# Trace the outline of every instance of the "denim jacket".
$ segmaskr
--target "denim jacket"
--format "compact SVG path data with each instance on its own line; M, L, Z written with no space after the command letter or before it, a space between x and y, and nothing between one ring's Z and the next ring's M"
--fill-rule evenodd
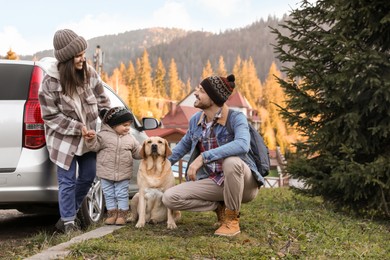
M238 156L248 165L259 186L263 185L264 179L258 171L254 161L247 155L250 145L250 136L247 119L243 113L237 111L233 111L230 116L229 121L234 132L233 134L229 132L225 126L229 108L225 104L222 109L222 116L218 120L214 128L215 133L219 147L214 149L209 150L202 153L203 161L205 164L224 158L232 156ZM199 155L198 143L201 139L202 135L202 127L201 123L204 116L204 112L200 111L191 117L189 124L189 128L186 134L172 150L172 155L168 158L172 165L181 159L185 155L190 152L190 158L188 165ZM197 173L196 180L204 179L209 177L205 170L202 167ZM187 181L187 171L185 174Z

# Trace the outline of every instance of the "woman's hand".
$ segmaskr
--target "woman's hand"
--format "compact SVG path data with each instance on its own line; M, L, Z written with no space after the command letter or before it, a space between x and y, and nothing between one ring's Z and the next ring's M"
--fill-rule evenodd
M82 135L86 140L90 140L94 138L96 134L97 133L93 130L89 130L85 127L87 126L83 126L82 131Z

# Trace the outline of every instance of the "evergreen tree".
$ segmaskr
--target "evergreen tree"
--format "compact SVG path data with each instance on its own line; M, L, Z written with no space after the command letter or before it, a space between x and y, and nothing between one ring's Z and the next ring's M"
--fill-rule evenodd
M224 60L223 56L220 56L219 58L217 71L217 75L225 77L227 76L227 73Z
M250 97L252 94L249 89L249 83L248 66L248 62L245 60L244 59L241 63L241 65L240 74L238 74L239 80L238 78L237 86L236 84L238 90L239 90L244 97ZM254 103L250 104L253 105L253 104Z
M174 101L180 101L183 96L184 98L183 89L183 84L179 78L176 64L174 60L175 59L171 59L168 75L168 91L170 99Z
M139 118L141 117L141 107L139 102L140 94L139 88L138 85L137 77L135 69L133 64L130 60L128 67L126 71L126 76L127 80L126 85L128 89L128 98L129 102L128 104L132 111L135 116Z
M203 68L202 75L202 79L203 79L212 75L213 75L213 70L211 65L210 60L207 60L206 66Z
M125 83L126 85L131 86L133 85L135 80L136 80L136 72L133 64L130 60L129 63L129 64L126 70Z
M281 72L277 68L276 64L272 62L269 73L264 84L264 95L267 101L266 108L269 113L270 118L274 132L275 132L276 144L280 148L282 153L284 153L286 148L289 144L287 142L287 135L288 137L286 126L279 114L279 107L284 107L285 102L285 98L284 91L278 83L276 79L281 77Z
M139 58L136 61L134 77L134 79L131 83L129 87L131 97L129 102L131 105L133 112L140 118L145 115L142 113L146 111L150 108L148 108L144 98L142 100L141 97L141 93L139 81L139 73L141 65L141 62Z
M248 88L249 92L248 99L253 107L254 108L259 109L260 105L260 102L262 94L262 88L263 88L260 80L257 74L257 71L254 63L252 58L250 57L247 64L248 66Z
M235 76L235 81L236 87L239 91L240 89L240 87L243 83L242 78L242 61L240 56L237 56L235 64L234 64L232 72Z
M164 66L161 58L159 56L157 63L155 71L154 80L154 89L156 90L158 99L159 98L165 98L167 97L166 90L166 82L165 80L166 70Z
M191 91L192 89L191 85L191 81L188 77L188 79L185 85L184 90L184 97L188 95Z
M152 76L152 69L150 63L148 54L146 50L146 48L143 53L142 57L140 61L140 66L138 70L138 82L141 93L141 96L146 97L155 97L156 95L156 91L153 91Z
M276 29L272 29L277 37L276 52L283 63L292 65L282 69L288 76L286 80L279 80L288 97L283 114L290 124L296 126L307 138L297 145L298 150L293 160L289 160L289 171L294 177L304 179L307 185L307 192L316 195L321 195L327 200L359 212L390 217L390 67L390 1L383 1L327 0L312 4L304 0L300 9L292 11L290 18L283 26L288 32L284 34Z

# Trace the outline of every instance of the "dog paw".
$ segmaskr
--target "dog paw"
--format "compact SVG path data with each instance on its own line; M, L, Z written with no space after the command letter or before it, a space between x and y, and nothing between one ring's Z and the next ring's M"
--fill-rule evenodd
M143 222L136 222L138 223L134 226L137 228L143 228L145 226L145 222L141 223Z
M177 227L178 226L174 223L168 223L167 226L167 228L173 230L171 229L176 229Z
M128 217L126 221L127 223L131 222L135 222L137 219L132 216Z

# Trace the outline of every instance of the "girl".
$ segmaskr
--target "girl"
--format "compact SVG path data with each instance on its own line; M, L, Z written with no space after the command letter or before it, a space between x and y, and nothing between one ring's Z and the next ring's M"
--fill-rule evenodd
M130 134L130 127L134 119L133 114L124 107L114 107L107 111L102 111L101 115L103 123L100 131L97 135L93 133L85 136L87 147L91 150L97 152L97 175L101 180L108 216L104 223L108 225L125 225L129 208L129 193L128 195L129 181L132 177L133 167L133 159L142 159L140 154L141 146L137 140Z

